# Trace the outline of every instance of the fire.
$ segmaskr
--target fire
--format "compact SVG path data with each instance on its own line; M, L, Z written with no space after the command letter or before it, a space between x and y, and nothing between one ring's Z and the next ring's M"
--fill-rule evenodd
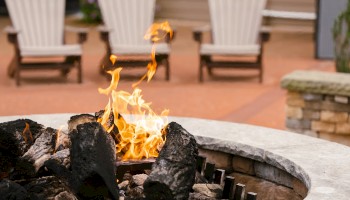
M32 133L31 133L29 124L26 122L25 125L25 127L22 133L22 136L25 142L28 143L33 143L33 138Z
M140 159L153 157L157 157L160 149L165 141L165 137L163 129L168 124L167 117L169 110L163 110L159 116L151 109L151 103L144 100L141 94L142 90L137 87L146 77L149 82L155 73L157 65L155 57L155 47L157 42L158 42L168 34L172 36L173 33L167 21L159 24L154 24L150 27L145 36L145 39L149 39L153 42L151 55L152 61L147 65L148 70L146 74L136 83L132 85L134 89L132 93L127 92L122 90L118 91L117 89L120 77L121 67L119 67L112 71L107 71L112 77L110 85L106 89L98 88L99 93L109 96L109 100L104 110L103 114L98 120L108 133L113 134L113 137L117 139L116 151L118 155L122 155L122 160L135 159ZM132 123L127 122L121 115L121 114L129 116ZM109 58L113 64L117 61L117 57L113 55ZM114 132L115 128L119 129L117 133ZM111 125L111 115L113 118L113 122Z

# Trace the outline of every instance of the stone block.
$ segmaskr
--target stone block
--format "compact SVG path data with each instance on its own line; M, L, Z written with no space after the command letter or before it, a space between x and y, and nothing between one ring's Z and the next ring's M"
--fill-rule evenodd
M321 94L308 93L304 93L303 96L304 100L309 101L319 101L323 100L323 95Z
M350 123L340 123L336 124L336 126L335 133L340 134L345 134L350 135Z
M311 121L306 119L297 119L287 118L286 121L286 127L290 129L294 129L298 130L305 129L311 129Z
M227 153L216 151L209 150L205 149L199 149L199 155L202 156L206 157L206 161L211 163L215 164L215 167L218 168L223 169L227 171L232 171L232 155Z
M304 108L306 109L317 110L321 110L322 108L322 101L306 101L305 104Z
M303 107L301 108L305 107L305 103L304 99L300 96L301 97L291 97L287 98L287 105L290 106L299 107Z
M303 116L302 108L298 107L288 106L286 106L286 116L290 118L299 119L301 119Z
M297 193L302 197L305 198L308 192L308 190L304 183L300 181L300 180L294 177L293 178L292 182L293 186L293 190Z
M334 95L325 95L324 99L325 101L334 102Z
M324 139L330 141L331 141L345 145L350 146L350 135L343 135L330 133L320 132L319 134L319 138Z
M280 184L290 188L294 187L293 186L292 181L294 177L288 173L282 170L268 164L259 162L255 161L257 162L254 162L254 167L256 176L266 180Z
M323 103L322 101L322 110L326 110L338 112L350 112L350 106L347 104L345 104L333 102L324 101Z
M302 134L313 137L318 137L318 133L314 131L310 130L306 130L302 132Z
M233 156L232 163L233 170L236 172L239 172L250 175L255 175L254 166L254 160L251 159L238 156Z
M333 122L337 123L342 122L346 122L348 119L348 113L346 112L341 112L325 111L321 111L321 121L329 122Z
M303 109L303 119L307 119L318 120L320 119L320 111L318 111L307 109Z
M327 122L319 121L312 121L311 124L311 130L316 131L325 132L334 133L335 131L335 125L336 124Z
M302 98L302 94L300 92L292 91L288 90L287 93L287 99L290 98Z
M344 104L348 104L349 102L349 97L345 96L335 96L334 98L335 102Z

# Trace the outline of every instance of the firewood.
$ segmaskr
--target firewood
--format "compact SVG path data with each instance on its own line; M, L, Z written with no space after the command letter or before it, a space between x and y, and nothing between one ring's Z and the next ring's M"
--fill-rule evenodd
M16 163L15 170L12 174L12 179L16 179L28 177L34 177L39 170L44 164L45 161L49 159L54 151L56 142L57 135L57 130L50 128L46 128L35 141L34 143L23 156L19 158L19 159Z
M0 182L0 199L12 199L21 200L25 200L29 199L29 195L26 189L20 185L12 181L5 179L1 181Z
M81 114L77 115L71 116L68 122L68 131L70 132L74 130L75 128L76 130L77 125L86 123L91 122L96 122L96 117L92 115L88 114Z
M86 123L78 125L71 135L71 139L72 145L70 150L71 160L72 177L71 184L75 192L82 198L93 198L99 196L103 196L107 198L118 199L119 197L119 193L115 178L116 165L116 158L115 143L113 139L104 129L100 124L96 122Z
M177 123L171 122L166 129L167 133L166 137L166 141L155 162L152 167L152 171L144 184L144 190L146 199L162 199L166 200L177 199L188 199L190 192L195 181L196 163L198 152L197 144L193 136Z
M0 161L1 159L0 166L0 177L5 177L9 176L10 170L15 166L17 159L23 155L31 146L35 141L41 134L44 129L43 126L31 120L27 119L20 119L16 120L2 123L0 123ZM28 130L24 135L23 133L26 126L28 126Z
M60 196L60 194L64 192L73 199L74 196L76 200L77 199L74 194L70 189L68 185L67 185L58 178L54 176L45 176L47 177L43 177L32 179L27 184L23 185L24 187L30 195L30 199L54 199Z

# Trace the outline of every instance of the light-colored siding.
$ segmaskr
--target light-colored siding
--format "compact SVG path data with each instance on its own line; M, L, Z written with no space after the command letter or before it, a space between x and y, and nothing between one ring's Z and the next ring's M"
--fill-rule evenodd
M173 20L198 21L205 22L209 23L209 15L208 0L157 0L157 7L156 18L163 18ZM307 12L315 12L316 8L316 0L267 0L267 9L274 10L286 11ZM313 31L314 23L313 21L281 19L275 18L265 20L265 23L274 27L279 27L293 30L293 28L297 29Z

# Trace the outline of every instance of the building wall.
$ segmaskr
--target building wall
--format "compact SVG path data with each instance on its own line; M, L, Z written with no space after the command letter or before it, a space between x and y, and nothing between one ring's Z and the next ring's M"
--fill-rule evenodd
M193 21L200 21L209 23L209 10L207 0L157 0L157 12L156 17L161 18L180 20ZM316 8L316 0L268 0L267 5L267 9L274 10L288 11L311 12L315 12ZM313 21L296 20L276 19L269 19L264 22L272 26L299 26L313 29L314 23Z

